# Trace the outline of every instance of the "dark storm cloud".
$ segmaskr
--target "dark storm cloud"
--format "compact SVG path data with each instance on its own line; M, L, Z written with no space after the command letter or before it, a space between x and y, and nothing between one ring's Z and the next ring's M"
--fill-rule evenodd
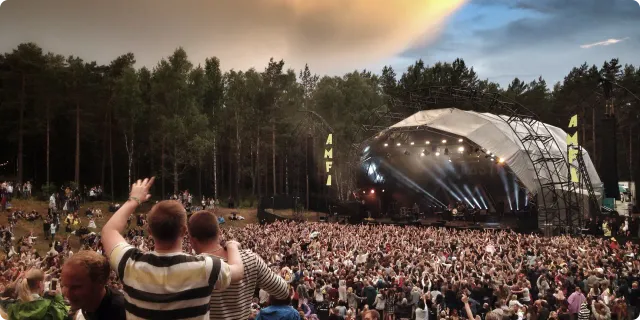
M51 51L68 55L72 54L103 63L129 51L134 52L140 64L154 66L161 58L169 55L179 46L183 46L194 62L202 62L206 57L219 56L225 69L234 68L263 67L270 57L282 58L297 67L307 62L319 73L353 70L365 63L386 58L404 50L418 39L433 39L445 19L463 4L465 0L280 0L60 0L7 0L0 9L0 51L10 50L21 42L32 41Z

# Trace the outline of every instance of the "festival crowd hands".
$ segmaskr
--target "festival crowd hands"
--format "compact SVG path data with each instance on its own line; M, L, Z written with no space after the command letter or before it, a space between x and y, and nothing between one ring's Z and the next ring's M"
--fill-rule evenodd
M347 300L347 314L354 315L364 309L379 309L382 314L398 314L400 305L419 310L421 301L434 317L455 319L466 314L467 306L474 317L500 314L516 318L541 319L544 314L550 318L558 318L575 313L569 301L578 285L591 306L587 308L597 320L607 320L599 313L622 317L630 310L639 308L640 290L632 284L639 279L640 263L637 258L638 246L630 243L618 244L612 239L564 236L549 238L503 231L478 231L389 226L343 225L332 223L311 223L278 222L265 226L251 225L241 228L223 229L223 239L235 239L262 257L271 267L294 287L294 307L326 303L336 306L340 300ZM73 254L67 240L53 246L47 256L41 256L34 250L22 251L11 259L0 261L1 283L7 286L30 268L45 270L48 279L57 278L65 258ZM138 181L132 185L129 205L136 206L151 199L152 178ZM123 239L143 252L156 250L154 240L143 233L126 233ZM83 243L83 248L108 254L97 235ZM122 284L112 271L108 285L122 291ZM181 245L183 252L193 253L186 236ZM366 296L366 287L373 287L375 294L373 301ZM415 299L411 296L414 287L420 292ZM126 230L126 223L123 219L117 227Z
M639 309L639 299L632 298L636 293L640 299L640 290L631 286L639 279L640 262L637 258L638 245L629 243L620 245L612 239L564 236L549 238L503 231L468 231L417 227L346 225L318 223L277 222L267 226L251 226L223 230L226 235L237 239L269 262L272 268L294 284L305 286L312 301L315 291L328 290L342 279L359 295L369 283L379 288L400 287L405 291L410 290L410 284L417 285L422 292L428 292L430 311L440 316L451 317L455 310L464 311L460 296L465 293L471 298L474 315L498 308L513 316L528 315L538 309L552 311L560 315L573 313L567 301L578 285L590 301L596 300L621 315L620 303ZM391 298L386 297L387 306Z

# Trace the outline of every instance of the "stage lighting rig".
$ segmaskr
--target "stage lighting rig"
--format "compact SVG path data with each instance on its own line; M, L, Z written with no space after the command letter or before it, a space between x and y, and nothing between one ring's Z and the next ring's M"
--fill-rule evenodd
M447 140L443 139L442 142L444 144L448 143L447 142Z
M401 143L399 143L395 144L399 147L401 146Z
M459 143L463 142L463 139L459 139L458 142L461 142Z
M465 149L463 146L462 146L458 148L459 153L463 153Z
M430 141L426 141L425 144L429 145L430 143Z
M414 144L414 142L411 142L410 145L413 146Z
M440 156L440 152L436 152L435 154L436 156Z
M388 143L384 143L384 147L388 147Z

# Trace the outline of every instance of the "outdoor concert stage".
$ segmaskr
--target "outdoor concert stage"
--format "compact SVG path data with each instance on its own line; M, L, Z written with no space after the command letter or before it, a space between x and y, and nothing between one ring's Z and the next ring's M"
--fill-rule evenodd
M551 136L540 151L532 150L531 144L539 143L532 138L532 125L535 121L520 124L527 132L517 132L517 121L502 116L450 108L421 111L379 132L361 145L361 168L358 180L358 190L353 193L351 200L360 202L366 217L380 221L387 217L392 217L396 220L421 215L429 217L443 211L455 215L467 214L505 216L513 212L525 212L536 215L535 219L526 221L528 225L556 217L538 217L536 208L544 201L562 207L561 199L554 195L542 192L549 185L569 176L568 166L541 169L539 163L550 160L536 158L536 152L544 153L542 157L555 157L557 162L567 158L566 132L559 128L542 124L535 129ZM582 157L594 188L599 193L602 184L586 151L582 150ZM589 199L581 192L579 201L588 206ZM566 188L561 183L554 188ZM462 222L446 221L450 225ZM431 224L421 220L421 224Z
M328 147L324 152L324 170L319 170L322 187L311 193L307 182L307 192L261 197L258 213L261 224L285 218L276 215L273 210L291 209L296 214L295 220L306 220L303 209L326 213L325 221L357 223L439 225L449 227L499 228L525 230L545 229L563 233L580 231L587 219L600 212L603 185L587 152L576 144L567 145L568 135L563 129L539 122L532 113L521 114L525 109L505 109L508 103L500 102L508 116L449 108L420 111L389 127L370 126L377 132L369 138L352 145L350 156L361 157L342 163L334 163L332 135L328 136ZM332 180L333 166L341 168L342 178ZM575 169L579 178L577 183L573 180ZM349 178L355 171L357 175L355 182ZM490 104L498 103L491 97Z

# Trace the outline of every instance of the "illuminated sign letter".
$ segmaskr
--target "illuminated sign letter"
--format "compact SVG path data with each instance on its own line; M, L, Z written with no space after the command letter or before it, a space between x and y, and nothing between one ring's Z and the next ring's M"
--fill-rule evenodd
M567 145L571 145L578 146L578 132L576 132L572 135L568 134L566 140Z
M324 158L327 159L332 159L333 157L332 158L333 153L333 149L332 148L328 150L325 150L324 154Z
M569 163L573 163L576 159L578 154L578 150L574 149L570 149L568 153L568 159Z
M329 134L326 142L326 145L332 145L332 134Z
M331 175L328 175L327 178L326 184L327 186L331 186L332 184L332 179Z
M572 182L579 182L579 178L578 175L577 170L576 168L572 166L570 169L571 179Z
M331 168L332 168L332 161L326 161L325 165L326 169L326 173L329 173Z
M570 120L569 125L568 127L571 128L577 127L578 123L578 117L579 116L576 115L572 116Z

